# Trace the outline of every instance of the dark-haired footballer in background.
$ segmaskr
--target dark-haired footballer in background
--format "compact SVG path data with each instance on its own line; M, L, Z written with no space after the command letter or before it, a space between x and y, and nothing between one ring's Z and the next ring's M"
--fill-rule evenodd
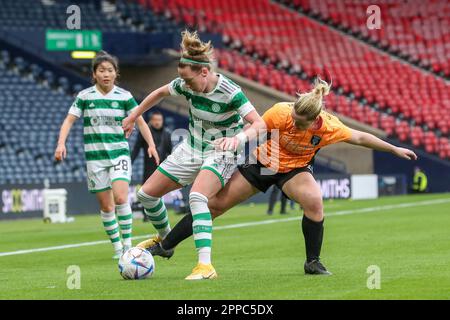
M63 161L66 157L66 150L65 143L71 128L76 120L83 116L85 160L86 159L88 187L90 192L95 193L100 207L100 213L104 228L114 248L114 259L119 259L123 252L132 246L132 211L128 201L128 193L131 176L131 165L129 147L121 122L138 105L131 93L117 86L116 81L119 76L119 70L118 59L101 50L92 61L92 78L94 85L79 92L66 117L61 127L58 142L54 156L57 161ZM159 161L151 133L143 118L139 117L137 124L142 135L149 146L146 150L149 156Z

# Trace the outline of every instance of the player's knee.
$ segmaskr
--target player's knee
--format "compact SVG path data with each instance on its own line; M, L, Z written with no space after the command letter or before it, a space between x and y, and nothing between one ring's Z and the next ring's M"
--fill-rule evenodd
M324 217L323 212L319 212L307 211L305 209L304 213L309 219L313 221L318 222L322 221Z
M103 212L115 212L115 206L112 204L100 204L100 210Z
M114 195L114 200L116 205L119 205L127 203L128 200L126 195Z
M197 203L208 203L208 198L204 195L198 192L191 192L189 195L189 202L190 206Z
M302 205L304 212L308 217L309 218L315 221L321 221L323 218L323 208L322 199L319 197L311 197L308 202Z

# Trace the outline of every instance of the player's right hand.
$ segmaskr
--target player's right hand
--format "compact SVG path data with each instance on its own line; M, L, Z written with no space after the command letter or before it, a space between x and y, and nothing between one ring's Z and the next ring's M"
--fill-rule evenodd
M129 116L125 118L122 122L122 127L124 131L125 135L126 138L128 139L132 133L132 132L134 128L136 119L134 118L132 114L129 115Z
M56 161L61 161L66 158L66 152L67 154L66 148L64 144L58 144L58 145L55 151L54 157Z
M215 145L215 149L221 151L236 151L239 146L239 142L237 138L235 137L224 137L216 140L212 143Z
M160 159L156 148L153 144L153 146L149 146L148 150L147 150L149 158L154 158L156 165L159 165L160 161Z
M405 148L397 147L394 150L394 154L399 157L402 158L409 160L417 160L417 155L411 150Z

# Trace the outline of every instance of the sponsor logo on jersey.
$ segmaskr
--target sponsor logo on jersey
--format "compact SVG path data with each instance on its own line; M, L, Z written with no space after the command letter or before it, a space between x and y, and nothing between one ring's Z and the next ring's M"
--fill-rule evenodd
M107 116L101 116L97 117L92 117L90 122L91 124L91 126L121 126L122 124L122 122L118 120L117 121L115 117Z

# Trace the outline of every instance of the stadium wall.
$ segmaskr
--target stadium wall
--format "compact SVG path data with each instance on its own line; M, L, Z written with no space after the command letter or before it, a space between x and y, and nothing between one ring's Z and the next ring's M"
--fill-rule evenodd
M450 192L450 162L441 159L420 150L414 150L419 158L415 161L406 161L391 154L377 151L374 152L374 170L376 174L383 175L403 173L406 177L406 181L409 191L412 185L412 181L415 167L419 167L427 175L428 185L427 192L433 193L442 192ZM400 145L398 142L396 144Z
M406 193L405 177L401 175L388 175L384 176L370 175L353 175L333 173L329 174L314 174L324 199L360 199L375 198L379 195L394 195ZM43 218L44 202L43 194L45 189L42 183L33 185L0 185L0 220L22 219L29 218ZM69 184L52 184L50 189L66 189L67 193L66 212L68 216L88 214L94 214L100 211L94 195L88 192L85 183L71 183ZM168 208L173 208L175 199L180 199L180 193L185 197L189 192L189 187L179 192L174 192L164 196L164 200ZM134 211L138 209L137 191L140 187L139 183L134 182L130 185L129 200ZM267 193L259 193L247 200L243 204L260 203L267 203L270 188ZM367 184L368 177L371 181Z
M44 202L43 194L45 189L43 184L30 184L26 185L0 185L0 220L13 219L38 218L43 218ZM94 195L88 192L86 183L72 183L68 184L52 184L50 189L66 189L67 193L67 201L66 206L68 215L94 214L99 212L98 204ZM352 176L347 174L316 174L315 177L322 191L324 199L348 199L352 197L353 189L362 187L352 185ZM137 195L137 191L141 186L135 182L130 185L129 200L132 207L136 208L138 204ZM266 203L268 199L268 194L259 193L244 203ZM169 208L173 206L173 197L169 194L164 197L165 203ZM184 194L189 191L185 190Z
M156 33L152 34L144 33L131 32L102 32L102 49L119 57L121 63L157 62L158 58L161 62L165 62L165 55L161 54L161 51L169 48L178 49L181 38L180 34L168 33ZM0 30L0 38L15 46L23 48L32 54L40 57L52 63L76 63L71 56L71 51L46 51L46 30L35 30L31 33L27 31L15 30L10 30L6 31ZM217 48L223 47L220 34L202 33L202 39L211 40ZM152 55L151 53L156 51L158 54ZM150 55L150 59L146 58ZM83 63L83 60L78 62Z

